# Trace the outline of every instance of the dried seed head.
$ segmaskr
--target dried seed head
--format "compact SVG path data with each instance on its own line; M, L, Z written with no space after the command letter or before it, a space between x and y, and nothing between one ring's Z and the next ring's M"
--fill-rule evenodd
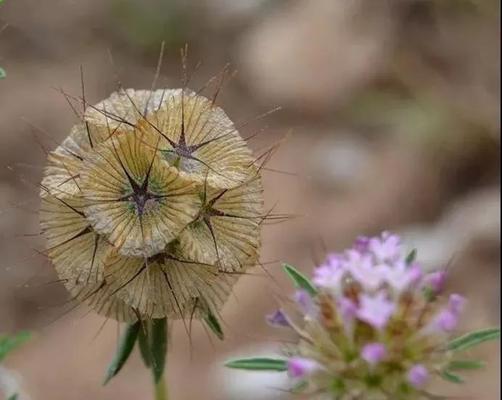
M50 154L42 183L41 227L47 242L47 253L68 290L78 301L86 303L103 315L120 320L130 321L135 319L201 317L209 311L215 313L221 308L238 276L247 267L257 263L260 244L260 228L263 217L263 199L261 179L250 150L226 114L206 98L185 89L148 91L120 90L95 106L88 106L81 121L57 149Z

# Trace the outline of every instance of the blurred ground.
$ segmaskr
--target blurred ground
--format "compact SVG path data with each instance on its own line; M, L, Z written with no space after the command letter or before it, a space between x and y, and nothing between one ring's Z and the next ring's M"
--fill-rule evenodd
M357 234L371 234L387 228L404 234L432 268L450 263L455 276L450 289L465 292L471 300L464 327L471 328L499 324L500 296L500 119L500 12L497 0L316 0L308 1L258 0L179 0L120 0L102 1L50 0L41 4L26 0L7 0L0 7L0 27L9 24L0 34L0 64L8 74L0 85L0 331L34 330L37 337L8 363L20 373L26 390L34 400L129 399L148 398L149 379L137 357L106 389L100 386L102 374L116 344L116 326L90 314L79 310L62 318L66 296L59 284L43 284L56 279L45 259L35 251L43 246L37 234L37 187L45 157L43 147L53 149L68 133L75 118L56 87L78 96L80 89L79 65L84 65L87 100L100 101L116 88L115 72L126 87L150 88L161 41L167 42L161 86L180 86L179 48L188 42L192 65L204 61L190 85L197 88L229 62L239 73L226 85L219 102L234 121L243 121L280 105L283 110L246 126L244 136L264 127L268 128L250 143L257 153L284 138L269 167L290 173L264 172L268 205L278 204L278 211L298 215L287 223L265 227L262 260L277 282L263 276L242 278L224 312L229 341L211 344L201 328L194 331L192 353L182 326L176 326L169 362L169 376L174 400L244 400L244 395L234 394L234 385L254 385L253 399L280 398L281 392L270 390L261 396L256 387L273 386L273 382L257 382L243 373L226 375L220 360L262 346L273 350L275 336L263 323L263 314L274 308L275 297L290 290L275 261L286 260L308 271L323 254L323 246L335 250L348 245ZM491 400L500 397L498 346L485 346L480 350L489 360L489 368L456 392L473 399Z

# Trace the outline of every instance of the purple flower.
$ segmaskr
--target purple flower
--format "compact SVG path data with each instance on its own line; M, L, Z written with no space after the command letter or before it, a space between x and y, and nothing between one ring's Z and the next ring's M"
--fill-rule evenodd
M436 271L429 274L427 276L425 279L426 285L431 288L434 293L437 294L441 293L445 287L447 274L446 275L446 271L441 270L443 271Z
M464 297L458 294L451 294L449 298L448 307L449 310L455 314L458 315L462 312L465 305L466 301Z
M295 378L302 378L306 376L310 375L321 369L320 364L316 361L311 359L299 357L294 357L288 360L288 373L290 377Z
M346 252L347 260L347 268L354 279L362 285L367 290L375 290L379 288L384 281L385 277L384 265L379 265L375 266L370 255L368 254L361 254L354 250L349 250Z
M455 330L458 324L458 315L453 312L449 309L444 309L438 313L432 322L432 329L436 331L444 332L448 333Z
M308 317L313 318L317 315L317 308L312 298L308 292L304 290L297 290L294 295L294 299L297 304L304 315Z
M377 329L383 329L394 312L396 307L394 303L386 298L386 294L383 292L379 292L374 296L370 296L366 294L361 294L359 299L360 301L360 305L357 313L357 317Z
M448 305L437 314L432 321L430 326L433 331L437 331L442 332L449 333L455 330L458 324L459 318L462 311L464 307L466 301L464 297L457 294L450 294Z
M271 326L278 327L289 327L290 325L288 319L286 315L283 311L279 309L272 313L266 316L266 320Z
M370 239L369 248L379 262L393 262L397 260L400 256L401 250L401 241L399 236L392 234L388 232L384 232L380 237L375 237Z
M361 357L370 365L375 365L385 358L386 354L386 349L383 343L371 343L364 346L361 353Z
M352 321L355 317L357 313L357 306L353 301L346 297L341 297L338 301L338 308L341 316L344 321L347 322Z
M369 238L365 236L359 236L356 240L352 248L360 253L364 253L368 252L369 248L370 238Z
M412 285L418 282L422 276L422 269L418 263L414 263L408 266L404 261L400 260L392 266L385 266L384 269L385 279L390 286L398 292L401 292L407 289Z
M345 332L348 337L352 337L354 326L354 322L357 312L357 305L353 301L346 297L340 297L337 302L337 309L343 323Z
M330 254L327 259L326 262L314 270L313 282L320 288L331 289L338 291L341 285L345 270L342 263L341 257L337 254Z
M424 384L428 381L429 375L429 373L427 369L421 364L415 364L408 372L408 380L410 384L416 388L420 388L424 386Z

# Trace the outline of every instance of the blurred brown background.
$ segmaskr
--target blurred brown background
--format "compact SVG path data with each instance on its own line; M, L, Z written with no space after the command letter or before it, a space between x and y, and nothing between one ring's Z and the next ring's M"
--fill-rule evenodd
M142 0L46 0L6 0L0 7L0 27L9 24L0 34L0 64L8 75L0 84L0 333L26 329L36 332L33 341L8 359L8 366L18 372L26 400L150 399L150 378L137 357L105 389L99 384L116 342L117 326L109 321L101 330L103 320L81 309L60 317L69 307L66 295L60 284L46 284L57 279L45 259L37 252L44 244L37 236L37 188L45 158L43 148L52 149L65 137L76 120L57 87L79 96L80 90L79 66L84 65L87 100L96 103L116 89L116 72L126 87L150 88L161 41L167 44L160 86L179 87L181 80L179 49L188 42L190 65L203 61L190 86L197 88L229 62L238 72L219 97L219 103L234 121L244 121L280 105L282 110L261 120L252 120L242 131L243 136L267 128L250 143L258 156L271 145L282 142L268 168L284 172L265 171L266 201L278 211L296 216L288 222L264 227L262 260L275 281L257 267L255 276L242 278L224 312L228 339L223 343L211 342L199 326L194 330L191 347L181 324L175 326L169 361L169 378L173 400L231 400L287 398L268 375L227 372L221 365L226 358L258 351L273 351L278 335L264 325L263 314L273 309L277 296L290 290L277 261L285 260L309 272L323 253L323 246L335 250L348 246L356 234L372 234L388 228L404 235L430 268L450 264L454 276L449 289L466 293L470 298L464 329L499 324L500 176L500 74L500 13L498 0ZM488 370L474 376L461 389L439 384L438 389L475 399L497 399L500 394L498 345L485 345L477 352L488 359Z

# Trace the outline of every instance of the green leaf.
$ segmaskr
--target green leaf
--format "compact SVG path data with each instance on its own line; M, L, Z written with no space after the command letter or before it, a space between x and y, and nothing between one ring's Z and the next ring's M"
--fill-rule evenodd
M142 321L138 336L138 345L143 360L146 366L151 369L154 377L155 383L159 382L163 375L165 367L168 342L168 327L167 318L162 319L154 319L147 321Z
M161 319L153 319L151 323L151 340L150 344L151 364L155 381L157 384L161 378L162 379L165 367L168 341L168 333L167 318Z
M205 314L204 320L206 324L209 328L218 338L218 339L223 340L224 338L224 334L221 326L217 318L211 311L212 310L208 310L206 316Z
M417 249L413 249L407 256L405 260L406 264L408 265L412 264L415 260L417 255Z
M7 355L9 353L15 349L23 344L31 338L31 333L24 331L16 334L12 336L0 336L0 361L2 361Z
M14 394L10 396L7 400L17 400L18 398L18 394ZM0 0L0 4L1 2L1 0Z
M443 370L440 375L444 380L457 384L465 383L464 382L464 380L462 378L455 374L447 370Z
M437 297L437 296L436 292L430 287L427 286L423 288L422 292L424 297L427 302L431 302L435 300Z
M138 336L138 344L142 358L147 368L150 368L151 364L151 358L150 339L149 339L147 326L143 323L141 327Z
M490 328L486 329L469 333L454 339L447 345L447 350L458 351L462 351L473 347L477 345L486 341L500 339L500 328Z
M454 360L449 363L447 367L448 370L473 370L480 369L485 367L485 363L481 361L473 360Z
M104 380L103 385L105 385L115 376L116 376L125 364L129 357L133 349L136 342L141 325L140 321L135 323L127 326L120 340L117 350L113 359L109 366Z
M7 75L5 70L4 69L0 67L0 79L2 79L6 77L6 75ZM1 0L0 0L0 4L1 2Z
M224 365L229 368L236 369L250 370L259 371L272 371L283 372L288 370L287 361L283 359L263 358L248 358L244 359L231 360Z
M317 290L311 281L291 265L284 263L283 265L283 269L293 282L296 288L306 290L311 296L315 296L317 294Z

